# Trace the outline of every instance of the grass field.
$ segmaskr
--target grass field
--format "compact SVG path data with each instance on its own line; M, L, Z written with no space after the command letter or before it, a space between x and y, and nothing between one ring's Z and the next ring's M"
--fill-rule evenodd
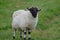
M0 40L13 40L12 37L12 28L11 24L12 20L12 15L14 11L21 9L26 9L28 7L36 6L37 7L42 10L39 12L39 19L37 27L35 31L33 31L31 35L33 40L60 40L60 0L0 0ZM21 39L19 37L19 33L17 30L16 34L17 34L16 36L16 40L17 40Z

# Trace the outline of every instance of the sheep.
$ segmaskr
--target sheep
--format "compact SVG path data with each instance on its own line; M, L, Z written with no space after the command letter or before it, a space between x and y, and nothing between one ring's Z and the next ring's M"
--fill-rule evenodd
M26 35L28 31L28 40L31 40L31 35L30 35L32 30L35 29L38 21L38 16L37 12L41 10L42 9L37 10L39 9L35 7L30 7L32 8L27 8L27 10L18 10L13 13L13 17L12 20L13 18L12 23L13 35L13 39L15 39L15 33L17 29L20 31L20 36L22 39L22 33L24 33L24 35L23 39L26 40Z

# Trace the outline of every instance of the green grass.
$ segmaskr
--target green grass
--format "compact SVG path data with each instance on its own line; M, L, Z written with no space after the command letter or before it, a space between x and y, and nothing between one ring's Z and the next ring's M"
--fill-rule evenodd
M42 10L39 12L39 21L38 22L37 29L33 31L31 35L32 35L32 39L35 40L60 40L60 0L0 0L0 40L13 40L12 37L12 32L13 34L12 29L11 23L12 21L12 15L14 11L21 9L26 9L28 7L36 6L37 7ZM21 39L19 37L19 32L17 31L16 35L17 33L16 38L16 40L17 40Z

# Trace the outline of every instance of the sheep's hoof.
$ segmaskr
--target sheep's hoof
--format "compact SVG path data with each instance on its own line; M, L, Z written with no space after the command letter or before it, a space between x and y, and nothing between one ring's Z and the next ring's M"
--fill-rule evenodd
M22 38L22 36L19 37Z
M20 40L23 40L22 37L23 36L20 36Z
M15 39L14 35L13 38L14 39Z
M26 40L26 38L23 39Z
M28 40L31 40L31 38L28 38Z

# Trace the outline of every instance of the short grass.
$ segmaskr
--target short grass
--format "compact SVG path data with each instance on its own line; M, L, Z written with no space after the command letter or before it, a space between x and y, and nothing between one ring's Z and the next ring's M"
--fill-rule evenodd
M40 9L42 10L39 12L39 19L38 24L36 30L33 31L31 35L33 40L60 40L60 0L0 0L0 40L13 40L12 37L12 32L13 34L12 29L11 23L12 21L12 15L14 11L21 9L25 9L29 7L35 6L39 8ZM21 39L19 37L19 33L17 30L16 34L17 34L16 36L16 40L17 40Z

